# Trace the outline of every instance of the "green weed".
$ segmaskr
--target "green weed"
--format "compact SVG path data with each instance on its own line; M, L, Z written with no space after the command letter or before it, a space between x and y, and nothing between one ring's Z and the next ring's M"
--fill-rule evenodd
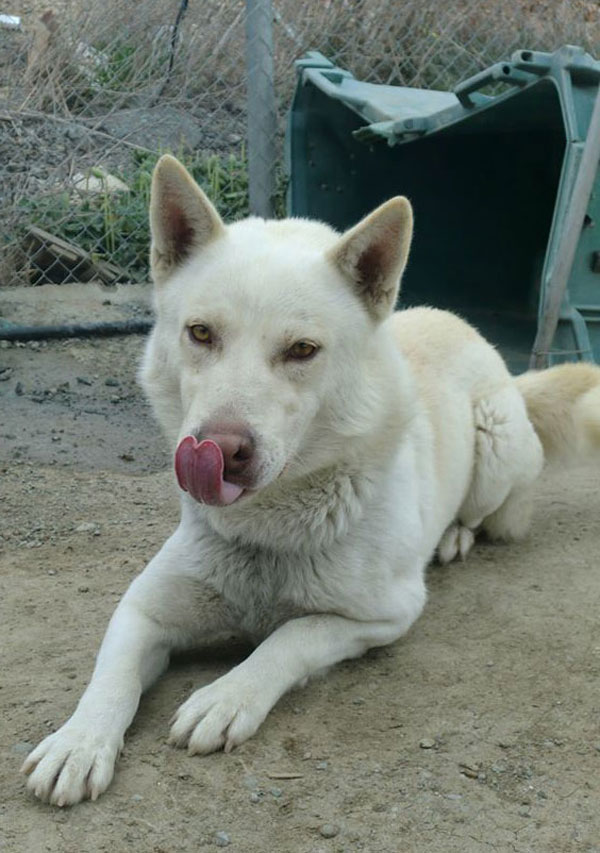
M133 155L130 169L114 174L129 186L129 192L102 192L86 194L63 191L32 198L24 198L19 202L24 215L22 219L72 243L99 259L106 260L120 267L132 281L146 280L148 273L148 255L150 239L148 216L152 172L159 155L136 150ZM240 155L233 154L223 155L200 153L193 155L177 155L195 179L203 188L227 223L249 215L247 158L243 150ZM277 214L283 214L285 187L280 180L276 204ZM104 171L92 169L90 173L102 179Z

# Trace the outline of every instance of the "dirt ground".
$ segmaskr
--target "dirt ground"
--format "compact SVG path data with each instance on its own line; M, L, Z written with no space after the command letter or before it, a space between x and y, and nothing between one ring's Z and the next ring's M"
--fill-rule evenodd
M177 523L177 496L162 439L134 379L143 340L137 337L0 346L0 852L5 853L79 853L89 851L173 853L222 846L244 853L341 853L345 851L442 853L600 853L599 612L600 494L597 471L581 470L546 479L539 487L535 527L526 542L510 546L480 545L464 564L429 570L430 599L424 615L403 641L336 668L327 676L283 698L254 738L230 754L196 758L166 745L169 717L192 690L225 672L242 653L239 649L177 661L142 701L111 788L99 801L63 810L41 804L28 795L18 769L28 749L69 716L86 682L106 623L119 597ZM27 294L0 292L0 315L14 322L46 321L83 310L88 320L143 314L145 294L110 295L86 285L87 290L38 289Z

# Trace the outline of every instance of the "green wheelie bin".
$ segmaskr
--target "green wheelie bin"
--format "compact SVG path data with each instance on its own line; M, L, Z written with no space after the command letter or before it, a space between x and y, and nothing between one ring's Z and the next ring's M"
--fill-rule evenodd
M289 215L314 217L343 230L392 195L407 194L415 209L415 237L398 307L426 304L455 311L477 326L501 351L514 371L569 360L600 360L600 191L598 168L600 149L600 63L578 47L566 46L551 54L520 49L509 61L498 63L458 85L452 93L364 83L314 51L297 62L298 84L289 116L287 150L289 179L288 206ZM493 86L497 94L485 94Z

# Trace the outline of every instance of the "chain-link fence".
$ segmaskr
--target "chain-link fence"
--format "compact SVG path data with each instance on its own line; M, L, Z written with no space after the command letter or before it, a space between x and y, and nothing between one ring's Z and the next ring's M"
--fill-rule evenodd
M0 26L0 285L96 280L107 282L146 280L148 244L147 207L152 168L160 152L171 151L182 159L229 221L253 211L265 216L284 213L285 176L281 165L285 116L295 86L294 60L310 49L318 50L362 80L443 90L521 47L551 51L565 43L580 44L596 56L600 51L600 14L597 0L339 0L148 0L126 5L120 0L59 0L50 11L32 1L22 10L20 27Z

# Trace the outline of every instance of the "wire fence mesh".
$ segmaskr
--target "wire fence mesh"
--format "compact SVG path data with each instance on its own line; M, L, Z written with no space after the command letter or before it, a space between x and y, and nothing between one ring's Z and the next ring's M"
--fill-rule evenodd
M143 0L131 5L117 0L61 0L50 11L32 1L20 11L21 27L0 29L0 286L97 279L106 282L146 280L148 243L147 207L152 168L159 154L169 150L181 158L229 221L249 213L283 215L285 182L282 164L285 115L295 86L294 60L314 48L361 80L443 90L521 47L551 51L565 43L579 44L596 56L600 47L600 12L598 3L587 0L446 0L251 0Z

